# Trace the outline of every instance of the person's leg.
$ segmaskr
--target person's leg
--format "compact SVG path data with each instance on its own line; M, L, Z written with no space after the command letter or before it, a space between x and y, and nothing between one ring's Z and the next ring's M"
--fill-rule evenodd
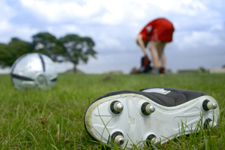
M166 44L166 42L160 41L158 44L157 48L159 57L159 61L161 61L161 67L164 68L166 67L166 59L164 51L164 48Z
M153 68L152 73L155 74L161 73L164 74L164 72L166 65L166 58L164 52L164 48L166 44L166 42L160 41L152 41L149 48L150 48L151 56L152 54ZM160 65L160 61L161 63L161 68Z
M166 63L166 59L164 51L164 48L166 44L166 42L160 41L157 47L158 52L157 50L159 56L159 60L161 63L160 72L159 70L160 74L164 74L165 72Z
M159 54L157 49L158 43L160 41L151 41L150 46L149 48L151 53L153 65L154 68L159 68L160 67L159 60Z
M153 74L159 74L160 72L160 60L161 54L158 48L160 43L160 41L152 41L150 44L150 48L149 46L152 58L153 66L153 67L150 73Z

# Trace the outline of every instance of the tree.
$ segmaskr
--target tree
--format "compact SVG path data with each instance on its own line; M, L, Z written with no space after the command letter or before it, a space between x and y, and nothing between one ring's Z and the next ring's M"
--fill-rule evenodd
M36 52L44 54L48 56L55 61L60 62L65 61L69 61L73 63L74 65L74 72L76 72L76 67L80 61L87 63L90 56L94 57L95 59L96 52L94 49L95 44L93 40L89 37L81 37L75 34L69 34L65 36L58 39L53 35L47 32L42 32L36 34L32 36L33 41L31 43L24 41L21 40L17 38L12 38L8 45L6 44L1 44L0 42L0 67L3 67L10 66L14 63L16 59L22 55L27 53Z
M4 68L4 67L8 66L12 66L8 64L10 64L8 61L9 56L10 58L9 50L9 46L5 44L1 43L0 44L0 66Z
M199 71L197 72L203 73L207 73L209 71L203 67L199 67Z
M93 40L89 37L81 37L75 34L69 34L65 36L60 38L59 40L63 45L66 49L66 50L63 56L65 61L69 61L73 63L74 65L73 71L76 72L76 67L80 61L87 63L90 56L96 58L96 54L97 54L95 50L94 49L95 44Z
M33 40L32 44L33 48L39 52L40 53L44 54L48 56L55 61L59 61L60 63L60 57L64 56L64 55L66 51L65 47L59 42L55 36L47 32L42 32L32 36Z
M25 54L28 53L32 52L33 50L30 43L19 39L20 38L12 38L8 45L4 44L0 44L0 66L4 68L5 67L10 66L14 63L16 59Z

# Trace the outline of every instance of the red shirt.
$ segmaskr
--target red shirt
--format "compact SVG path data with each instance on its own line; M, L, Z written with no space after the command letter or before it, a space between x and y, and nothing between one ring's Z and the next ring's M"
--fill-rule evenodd
M141 34L143 40L148 42L153 41L163 41L170 42L172 41L172 37L174 30L173 24L168 20L164 18L159 18L150 22L143 28L139 34Z

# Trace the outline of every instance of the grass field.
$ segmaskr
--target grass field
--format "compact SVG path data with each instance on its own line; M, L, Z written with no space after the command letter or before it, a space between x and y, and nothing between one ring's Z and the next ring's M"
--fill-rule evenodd
M107 93L120 90L139 90L144 88L156 86L163 87L167 87L201 91L210 95L216 99L220 108L220 117L217 128L205 130L201 129L199 133L194 133L188 136L183 136L174 139L158 147L158 149L219 149L217 150L225 149L225 108L225 74L195 74L174 74L161 76L151 75L86 75L60 74L55 88L50 90L37 90L21 91L13 88L9 75L0 75L0 145L1 149L76 149L106 149L107 147L100 143L93 140L87 133L84 127L83 119L85 111L91 102L97 98ZM110 149L119 149L116 145Z

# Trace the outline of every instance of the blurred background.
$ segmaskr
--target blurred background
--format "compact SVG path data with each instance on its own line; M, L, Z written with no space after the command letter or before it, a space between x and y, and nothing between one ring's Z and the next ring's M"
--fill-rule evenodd
M87 64L80 62L75 66L84 73L93 73L98 74L113 71L121 72L126 74L130 72L134 67L138 68L140 65L140 59L143 55L142 50L135 44L136 37L140 30L150 21L159 17L165 17L174 24L175 30L173 38L173 42L166 45L165 52L167 59L167 69L170 69L174 74L180 70L187 70L220 68L225 67L225 0L223 0L164 0L142 0L140 1L134 0L58 0L0 0L0 43L4 46L16 41L20 41L33 44L35 35L39 33L48 33L57 39L63 38L70 34L75 34L81 37L90 37L95 43L94 49L97 53L96 58L92 57L88 57ZM66 72L74 67L74 63L68 60L56 63L58 73ZM10 67L0 68L0 73L10 73ZM36 44L35 52L39 52Z

